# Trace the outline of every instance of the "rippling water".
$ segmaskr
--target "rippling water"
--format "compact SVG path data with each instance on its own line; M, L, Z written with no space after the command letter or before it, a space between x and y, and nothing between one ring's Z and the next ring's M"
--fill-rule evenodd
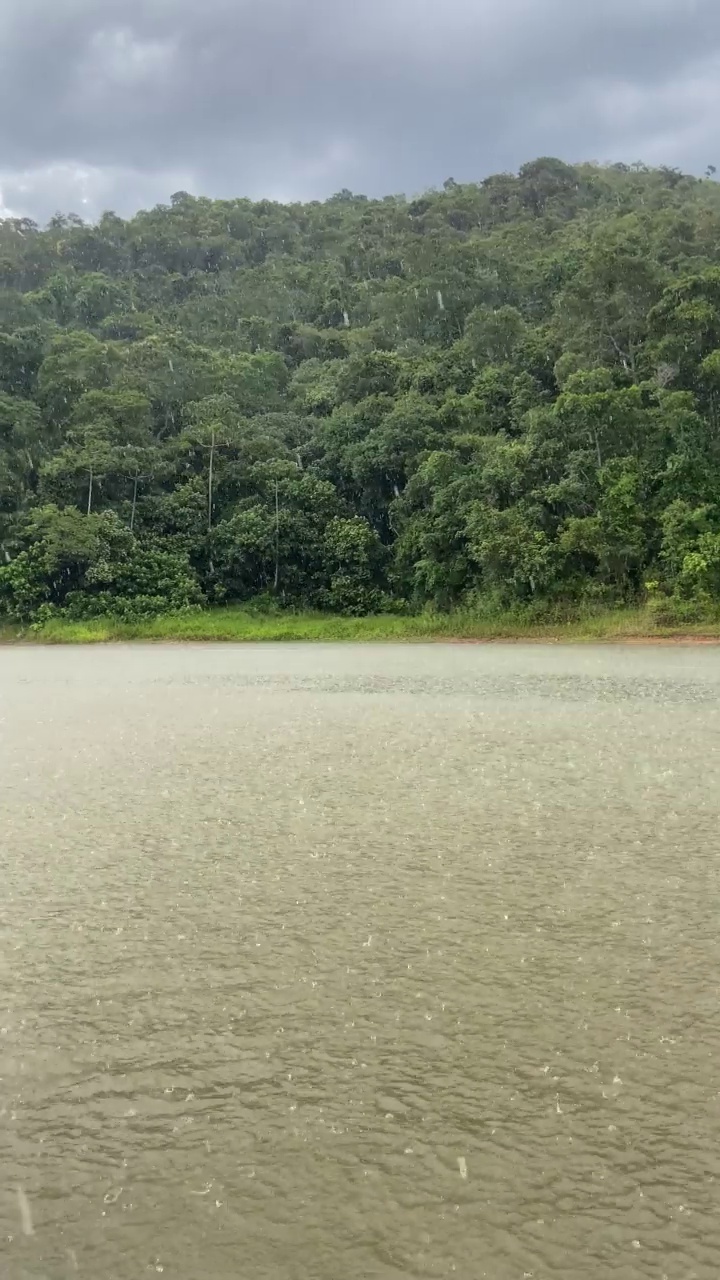
M12 1280L129 1280L156 1273L184 1280L390 1280L396 1277L716 1280L720 1272L720 649L286 645L0 650L0 1273Z

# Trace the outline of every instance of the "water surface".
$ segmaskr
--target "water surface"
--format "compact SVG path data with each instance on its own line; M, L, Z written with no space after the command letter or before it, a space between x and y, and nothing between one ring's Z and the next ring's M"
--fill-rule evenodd
M715 1280L720 1272L720 650L633 647L204 645L1 650L0 657L0 1272L13 1280L129 1280L161 1272L178 1280L387 1280L428 1277L557 1280Z

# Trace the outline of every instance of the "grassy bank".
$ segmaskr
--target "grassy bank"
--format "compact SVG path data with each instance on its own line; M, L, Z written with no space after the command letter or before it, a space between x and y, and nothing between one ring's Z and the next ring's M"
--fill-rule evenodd
M712 640L720 642L720 620L678 625L659 625L649 610L640 608L589 613L568 621L538 621L514 612L486 618L463 612L409 616L386 615L356 618L309 613L259 613L239 608L227 608L180 615L170 615L139 623L125 623L106 618L83 622L52 620L36 631L8 624L0 626L0 640L9 643L94 643L141 640L150 641L222 641L227 642L286 641L373 641L564 641L569 642L663 640L689 641Z

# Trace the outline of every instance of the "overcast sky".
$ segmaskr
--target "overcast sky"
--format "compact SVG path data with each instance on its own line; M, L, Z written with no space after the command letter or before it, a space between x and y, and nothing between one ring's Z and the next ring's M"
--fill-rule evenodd
M720 0L0 0L0 208L44 221L58 208L92 218L107 207L126 214L164 200L181 188L201 195L321 199L344 187L374 195L418 191L447 179L474 180L545 153L573 160L643 160L699 172L720 160Z

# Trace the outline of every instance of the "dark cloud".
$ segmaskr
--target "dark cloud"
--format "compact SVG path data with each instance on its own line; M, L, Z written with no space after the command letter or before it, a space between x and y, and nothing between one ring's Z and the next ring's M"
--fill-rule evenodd
M713 0L492 0L217 0L5 0L0 9L0 182L4 207L44 219L58 207L91 216L108 206L127 213L181 188L210 194L321 198L344 186L372 194L423 189L447 178L472 179L548 152L569 159L642 159L698 170L720 159L715 127L720 103L720 4Z

